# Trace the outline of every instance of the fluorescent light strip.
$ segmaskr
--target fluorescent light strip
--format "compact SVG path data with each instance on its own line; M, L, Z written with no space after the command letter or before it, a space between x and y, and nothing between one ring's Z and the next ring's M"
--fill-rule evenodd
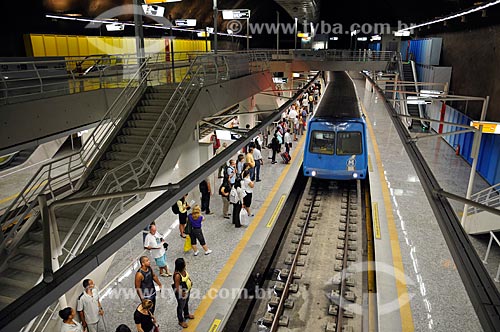
M134 26L134 24L129 22L122 22L114 20L106 20L90 19L73 17L61 16L56 15L46 14L46 18L50 18L66 20L86 22L93 23L112 24L120 24L128 26ZM205 32L205 30L186 29L175 27L167 27L147 24L143 24L143 27L159 29L181 31L194 33ZM235 37L240 38L247 38L247 36L245 35L230 34L226 33L218 32L218 35ZM248 37L252 39L252 36ZM209 33L212 34L214 33Z
M398 32L406 31L425 26L446 21L452 19L467 15L475 12L483 10L487 8L495 5L500 4L500 0L496 0L496 1L491 2L484 5L473 8L459 13L455 14L442 18L432 21L420 24L403 29L399 30Z

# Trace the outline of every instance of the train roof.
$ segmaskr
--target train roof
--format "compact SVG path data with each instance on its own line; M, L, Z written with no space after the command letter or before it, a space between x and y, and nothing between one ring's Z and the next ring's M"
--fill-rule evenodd
M320 104L314 115L314 119L324 118L328 119L349 118L360 118L361 114L353 82L347 74L346 72L329 72L328 75L330 79L329 85L325 91Z

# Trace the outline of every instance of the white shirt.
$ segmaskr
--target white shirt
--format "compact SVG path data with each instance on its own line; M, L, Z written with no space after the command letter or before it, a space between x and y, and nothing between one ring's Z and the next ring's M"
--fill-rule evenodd
M291 143L292 141L292 139L290 133L286 132L284 136L284 142L287 143Z
M262 159L262 155L260 150L256 148L254 148L253 155L255 161L257 162L257 161Z
M98 322L100 317L99 312L99 298L97 289L93 288L92 291L92 296L83 291L82 295L77 299L77 311L84 311L85 319L87 324L94 324Z
M163 236L157 231L154 235L150 233L146 236L144 244L144 247L148 247L157 248L159 249L151 249L151 254L153 258L159 258L163 256L165 252L165 250L160 240Z
M295 109L291 109L289 113L289 117L290 119L295 120L297 118L298 114L296 110Z
M81 324L73 320L74 324L67 324L63 322L61 328L60 332L83 332L83 328Z
M302 106L309 106L309 103L308 98L304 98L306 99L303 99L302 104Z
M243 179L242 183L242 187L245 192L248 193L253 193L253 188L251 188L249 184L250 184L251 180L248 176L247 178Z

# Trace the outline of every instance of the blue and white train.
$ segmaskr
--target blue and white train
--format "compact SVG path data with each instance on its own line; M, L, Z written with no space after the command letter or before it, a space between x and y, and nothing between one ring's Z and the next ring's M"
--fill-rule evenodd
M345 72L325 72L325 79L329 82L318 108L308 124L306 142L304 150L303 171L305 176L323 179L342 180L365 179L367 175L368 156L366 138L366 123L358 102L353 82Z

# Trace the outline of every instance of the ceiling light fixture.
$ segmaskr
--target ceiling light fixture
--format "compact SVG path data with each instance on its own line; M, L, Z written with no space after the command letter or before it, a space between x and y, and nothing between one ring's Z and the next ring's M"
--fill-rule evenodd
M411 27L399 30L398 32L411 30L425 26L431 25L437 23L460 17L479 11L481 11L487 8L500 4L500 0L496 0L477 7L473 8L451 15L438 19L424 23L416 25L411 26Z

